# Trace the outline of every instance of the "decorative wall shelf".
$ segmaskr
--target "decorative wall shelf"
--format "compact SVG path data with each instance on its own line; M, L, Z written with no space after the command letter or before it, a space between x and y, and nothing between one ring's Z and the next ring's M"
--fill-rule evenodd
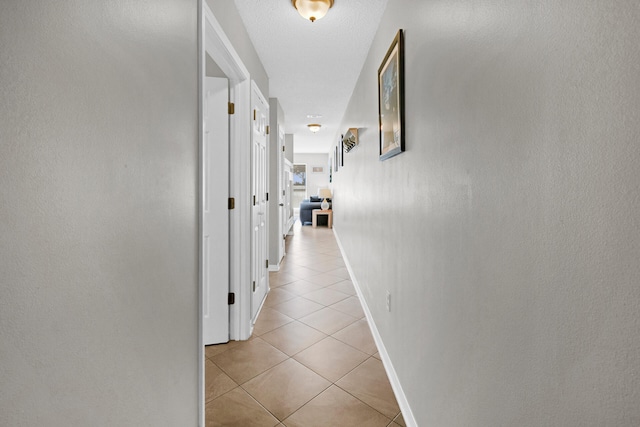
M344 148L344 152L347 153L357 146L359 141L358 140L358 128L349 128L347 132L344 134L342 142Z

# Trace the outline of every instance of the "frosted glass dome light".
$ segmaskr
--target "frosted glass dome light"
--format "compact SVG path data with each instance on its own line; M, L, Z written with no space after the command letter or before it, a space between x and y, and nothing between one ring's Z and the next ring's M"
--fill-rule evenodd
M320 124L307 124L308 127L311 132L316 133L320 130L321 126Z
M334 0L292 0L292 3L302 17L309 20L313 22L324 17L327 13L329 9L333 6Z

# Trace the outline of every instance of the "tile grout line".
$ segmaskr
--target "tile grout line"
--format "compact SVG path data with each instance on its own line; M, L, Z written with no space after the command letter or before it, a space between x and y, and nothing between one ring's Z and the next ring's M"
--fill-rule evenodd
M293 297L275 304L265 307L290 318L290 321L253 337L249 341L259 339L264 343L284 354L286 358L265 370L245 380L240 384L230 376L228 372L216 363L213 358L234 349L237 345L206 358L232 380L237 385L232 389L210 400L214 401L239 388L277 421L276 425L285 425L284 421L292 416L323 393L333 386L346 393L362 404L389 420L387 426L394 425L395 419L401 412L390 418L379 410L359 398L349 391L337 384L341 380L372 359L380 361L375 355L361 349L334 336L336 334L364 319L366 322L366 316L355 316L350 312L346 312L330 307L358 295L334 289L329 289L345 296L329 305L305 297L305 295L323 290L335 285L346 282L353 286L352 281L348 278L332 275L327 272L317 272L311 268L301 265L296 265L292 260L290 270L305 268L306 276L289 281L280 283L272 287L272 291L281 287L300 281L304 281L320 287L314 290L300 294L284 289L282 289ZM292 412L281 419L266 407L254 396L245 387L247 383L273 369L287 362L291 359L328 382L328 385L307 400ZM366 356L364 359L334 381L324 376L319 372L299 361L294 357L305 351L329 337L344 345ZM295 322L320 333L323 337L290 355L286 353L262 337L294 323ZM318 312L326 308L354 319L354 321L334 332L329 334L301 320L303 318ZM316 304L322 307L297 318L292 317L288 314L278 310L276 306L284 304L297 298ZM305 279L324 274L340 279L336 282L324 285L309 281ZM332 271L346 268L341 255L337 256L331 255L328 249L314 255L324 256L325 254L340 261L342 265L338 265ZM270 272L270 278L277 282L277 277L281 274L285 277L288 273L286 269L275 272ZM331 253L340 252L339 247L335 243L335 238L332 234L331 238L325 238L328 243L331 239L335 248L331 249ZM289 243L287 250L287 256L296 249L305 250L304 248L295 248ZM306 258L313 258L313 254Z

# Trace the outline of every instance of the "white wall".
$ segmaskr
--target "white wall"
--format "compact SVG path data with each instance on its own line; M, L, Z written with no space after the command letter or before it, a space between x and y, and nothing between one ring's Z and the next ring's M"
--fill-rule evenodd
M286 159L293 163L294 155L293 153L294 149L294 135L292 134L285 134L285 159Z
M91 2L76 0L57 2L3 2L0 8L0 312L0 426L25 426L196 426L198 421L197 140L197 2L176 0Z
M325 188L330 186L329 181L329 173L328 166L329 162L328 158L328 154L310 154L294 153L294 163L299 164L307 164L307 197L318 194L318 188ZM323 167L323 173L315 173L311 170L314 166Z
M278 266L281 260L279 250L280 244L282 237L280 233L280 206L279 206L281 195L279 195L282 178L283 170L279 169L278 165L284 143L279 141L279 126L284 129L285 119L284 113L276 97L269 99L270 132L268 139L269 175L269 265Z
M631 1L457 1L389 0L386 12L344 118L342 128L360 124L360 147L345 155L345 166L334 177L335 196L341 200L333 220L337 231L419 426L640 426L640 221L640 79L640 8ZM377 69L398 28L406 29L406 152L383 162L378 161ZM392 293L392 311L385 311L385 291Z
M255 81L263 95L268 99L269 97L269 82L268 77L251 41L241 18L233 1L229 0L222 1L210 0L205 0L223 29L224 33L228 37L237 53L240 57L243 63L251 75L251 79Z

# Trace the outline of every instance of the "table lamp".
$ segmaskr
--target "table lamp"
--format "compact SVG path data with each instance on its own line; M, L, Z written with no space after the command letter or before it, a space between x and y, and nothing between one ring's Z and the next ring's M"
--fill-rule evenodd
M321 204L322 211L323 210L328 210L329 208L329 202L325 199L333 197L330 189L326 188L322 188L318 190L318 196L324 199L323 200Z

